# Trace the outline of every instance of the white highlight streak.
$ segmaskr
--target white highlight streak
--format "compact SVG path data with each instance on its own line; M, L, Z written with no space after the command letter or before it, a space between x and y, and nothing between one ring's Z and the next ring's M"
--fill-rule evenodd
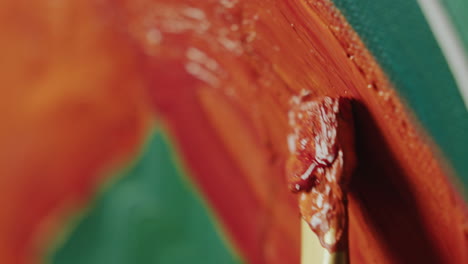
M462 97L465 103L465 107L468 109L468 59L464 49L456 31L453 26L442 5L439 0L418 0L419 5L424 14L445 57L454 77Z

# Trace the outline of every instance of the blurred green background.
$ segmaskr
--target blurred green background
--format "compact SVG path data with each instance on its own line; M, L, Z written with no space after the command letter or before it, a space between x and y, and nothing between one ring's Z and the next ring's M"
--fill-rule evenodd
M132 167L117 177L115 181L90 205L89 211L72 231L69 238L52 256L52 264L103 264L178 263L232 264L241 262L240 257L230 250L225 240L215 228L216 224L208 209L204 204L189 181L185 178L173 154L173 149L168 138L163 131L159 130L153 133L142 154Z

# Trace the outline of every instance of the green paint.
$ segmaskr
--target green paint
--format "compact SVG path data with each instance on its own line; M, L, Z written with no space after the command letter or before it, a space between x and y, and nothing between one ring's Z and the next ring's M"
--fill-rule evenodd
M183 180L183 176L171 154L172 147L164 134L160 131L154 134L141 157L132 168L128 170L122 175L98 198L90 210L72 231L69 238L51 257L51 263L58 264L101 264L105 263L122 264L158 263L162 264L193 263L213 264L226 263L241 263L240 259L231 252L214 228L214 224L201 200L192 189Z
M466 149L468 145L468 114L447 64L420 10L416 0L334 0L334 2L379 62L402 97L434 141L440 148L444 156L455 170L464 186L468 189L468 162L466 162Z
M459 34L460 38L463 43L466 50L468 51L468 0L442 0L442 4L443 3L451 18L453 23Z

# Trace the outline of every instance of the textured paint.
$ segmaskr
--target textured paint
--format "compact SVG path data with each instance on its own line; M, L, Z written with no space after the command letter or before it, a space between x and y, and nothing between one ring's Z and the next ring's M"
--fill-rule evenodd
M284 189L286 184L281 168L287 156L287 140L289 99L304 89L311 90L311 97L324 95L349 97L356 100L354 105L357 122L357 153L359 162L356 175L352 177L349 196L350 239L350 258L357 263L432 262L464 262L466 258L465 215L466 207L449 182L427 139L414 124L383 73L355 34L327 1L264 1L208 1L197 3L186 1L125 3L132 23L141 26L134 32L144 48L148 46L147 29L158 28L162 41L152 49L148 59L154 84L151 90L156 108L166 119L179 143L180 148L203 192L207 196L238 247L249 261L255 263L297 263L299 254L299 218L294 202ZM186 10L189 2L192 9Z
M361 0L357 1L349 0L334 0L334 2L384 69L395 88L405 101L441 151L440 156L450 163L460 183L459 190L463 192L468 188L468 164L466 160L466 147L468 135L468 113L446 62L418 5L416 0Z
M299 263L299 215L295 197L289 193L283 169L288 153L287 145L289 100L305 89L311 91L311 96L352 97L356 127L357 172L351 177L349 196L349 236L351 261L357 263L467 263L466 206L448 179L451 164L461 175L465 175L464 148L467 112L460 112L460 101L446 68L436 72L444 62L427 28L415 35L411 30L401 39L376 34L391 52L392 61L385 60L385 52L375 51L391 79L418 116L412 120L386 77L358 37L329 1L269 0L247 1L143 0L89 1L4 1L0 3L2 69L1 82L3 87L0 108L0 145L2 149L0 160L0 259L6 263L29 263L36 259L60 220L86 202L107 173L133 156L148 127L148 96L154 111L166 121L196 182L244 259L251 263ZM453 163L444 164L436 158L437 149L417 126L419 120ZM429 51L414 54L408 51L410 42L419 36L429 43ZM423 88L445 86L445 90L433 90L425 100L417 101ZM406 17L397 12L391 22L404 23ZM434 70L424 74L413 72L413 68ZM374 24L384 28L388 25L377 19ZM359 10L355 15L365 17L366 12ZM414 27L412 20L403 26ZM370 35L361 34L367 42Z

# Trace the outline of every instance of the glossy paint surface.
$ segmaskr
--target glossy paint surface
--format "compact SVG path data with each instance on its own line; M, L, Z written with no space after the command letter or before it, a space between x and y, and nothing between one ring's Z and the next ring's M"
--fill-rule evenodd
M355 34L328 1L238 1L190 3L189 16L186 9L190 2L156 3L161 13L151 13L154 28L158 28L162 37L154 60L149 59L155 84L161 84L152 92L158 110L167 120L202 189L246 258L254 263L298 262L299 224L292 197L284 191L285 184L281 170L287 156L288 102L303 89L311 90L312 96L347 96L355 100L358 165L356 175L352 177L349 194L350 240L351 260L359 263L427 262L464 261L466 257L465 203L457 196L426 138L412 121L383 73ZM177 16L182 33L164 27L162 16L170 11L180 10ZM261 230L251 223L263 223ZM200 15L193 18L193 10Z
M375 60L338 11L327 1L260 0L256 1L192 1L186 0L154 1L148 0L38 2L1 1L2 56L5 63L1 65L3 92L0 105L1 180L0 257L5 263L30 263L36 260L68 215L87 202L109 171L128 161L142 143L151 115L158 115L166 122L195 181L244 259L251 263L299 263L300 223L296 198L288 189L283 167L288 157L287 136L291 128L288 119L291 98L299 95L304 88L313 96L347 97L353 100L358 165L349 185L349 236L351 261L358 263L463 263L467 261L466 206L448 179L449 172L434 154L438 151L411 117ZM424 125L427 120L418 115Z

